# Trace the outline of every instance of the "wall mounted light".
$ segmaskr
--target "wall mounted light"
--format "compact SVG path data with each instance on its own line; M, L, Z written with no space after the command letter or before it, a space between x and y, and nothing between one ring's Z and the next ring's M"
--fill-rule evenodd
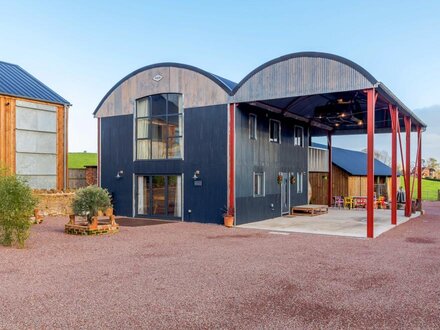
M194 180L198 180L200 176L200 170L196 170L194 173L193 177L191 178Z
M119 170L116 175L116 179L118 179L122 178L123 174L124 174L123 170Z

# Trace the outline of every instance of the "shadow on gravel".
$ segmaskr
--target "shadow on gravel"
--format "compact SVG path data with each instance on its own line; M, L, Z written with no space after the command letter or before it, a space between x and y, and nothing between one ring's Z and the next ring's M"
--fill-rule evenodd
M436 240L428 238L414 237L409 237L405 239L407 240L406 241L411 243L428 244L434 244Z

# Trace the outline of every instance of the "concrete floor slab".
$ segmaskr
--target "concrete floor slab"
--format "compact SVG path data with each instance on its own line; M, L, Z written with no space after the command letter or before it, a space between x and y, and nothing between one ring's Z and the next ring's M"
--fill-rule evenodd
M350 210L329 208L329 213L317 216L308 216L304 215L298 216L285 216L246 224L238 226L240 228L246 228L285 232L290 232L305 233L366 238L366 227L367 215L366 210ZM377 209L374 213L374 237L377 237L383 233L395 227L396 226L390 224L391 220L390 210L383 210ZM397 219L397 226L413 218L419 216L419 212L415 213L409 218L404 216L404 210L398 210Z

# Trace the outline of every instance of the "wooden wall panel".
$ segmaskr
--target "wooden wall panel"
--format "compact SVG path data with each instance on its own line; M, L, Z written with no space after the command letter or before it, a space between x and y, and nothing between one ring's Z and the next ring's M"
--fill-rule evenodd
M57 189L60 190L64 189L65 169L65 156L64 143L65 129L64 124L65 120L64 115L64 107L60 105L57 109Z
M0 167L5 168L12 172L16 171L15 170L15 99L8 97L0 96Z
M310 184L312 188L312 193L311 204L327 205L328 187L328 173L318 172L309 172L309 178Z

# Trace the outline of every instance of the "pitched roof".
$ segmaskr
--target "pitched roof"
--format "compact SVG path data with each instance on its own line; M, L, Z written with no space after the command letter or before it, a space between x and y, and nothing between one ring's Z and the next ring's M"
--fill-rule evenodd
M367 154L363 152L345 149L334 147L332 147L332 160L333 164L341 168L345 171L352 175L359 176L367 176ZM391 176L392 174L391 168L379 160L375 159L374 166L374 174L377 176ZM320 144L316 143L312 143L312 147L327 149L327 146Z
M29 99L49 102L66 105L70 105L70 102L69 102L51 89L19 66L17 65L0 61L0 94L21 97Z

